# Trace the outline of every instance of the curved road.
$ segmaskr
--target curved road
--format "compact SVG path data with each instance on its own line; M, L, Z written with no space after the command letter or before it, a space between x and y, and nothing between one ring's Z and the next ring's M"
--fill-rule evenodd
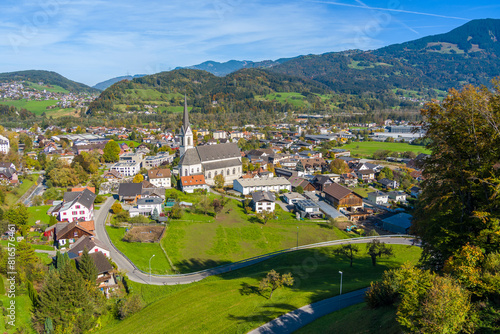
M187 284L199 281L209 276L216 275L246 267L263 261L283 253L274 253L227 265L189 274L159 276L157 275L151 275L151 283L149 274L142 272L125 256L114 247L105 229L105 221L111 207L115 200L111 197L103 203L101 207L96 213L95 218L96 238L100 240L110 251L111 257L121 271L126 272L129 279L133 281L145 284L160 285L168 285ZM290 252L298 250L352 243L365 243L377 239L388 244L393 244L414 245L414 238L392 237L386 237L382 236L360 239L344 239L302 246L284 251L285 252Z

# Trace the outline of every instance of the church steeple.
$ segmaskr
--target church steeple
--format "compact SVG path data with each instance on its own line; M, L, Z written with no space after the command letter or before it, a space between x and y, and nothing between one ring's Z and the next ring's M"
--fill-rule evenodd
M190 126L189 119L187 104L187 98L185 94L185 100L183 118L183 124L181 130L181 139L180 154L181 156L189 149L194 147L193 140L193 133Z

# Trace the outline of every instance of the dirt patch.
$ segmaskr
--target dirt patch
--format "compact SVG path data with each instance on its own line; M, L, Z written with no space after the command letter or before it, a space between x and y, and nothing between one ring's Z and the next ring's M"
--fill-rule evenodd
M164 231L166 227L162 226L138 226L134 227L127 232L123 238L123 241L132 242L144 242L144 243L148 242L150 243L159 242Z

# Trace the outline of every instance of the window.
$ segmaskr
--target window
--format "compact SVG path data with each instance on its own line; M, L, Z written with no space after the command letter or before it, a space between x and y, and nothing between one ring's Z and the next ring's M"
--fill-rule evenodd
M74 233L75 238L77 235L78 237L78 232L76 230Z
M85 211L80 211L80 214L85 214Z
M185 173L184 176L187 176L188 175L188 171L189 170L185 169Z
M73 211L72 214L72 215L76 215L79 213L77 211Z
M76 205L75 207L76 209L80 209L80 205Z
M214 177L218 175L218 172L216 171L215 170Z
M210 171L208 174L208 178L212 178L211 173Z
M230 170L228 168L226 176L227 174L229 176L230 174Z
M222 170L221 173L221 175L224 175L224 170Z
M233 175L237 174L236 173L236 168L233 168Z

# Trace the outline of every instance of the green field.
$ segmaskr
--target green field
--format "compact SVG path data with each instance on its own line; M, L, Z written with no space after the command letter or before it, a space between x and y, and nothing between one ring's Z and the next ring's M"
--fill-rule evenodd
M140 145L140 143L136 141L128 140L123 140L121 141L115 141L119 144L121 144L126 143L130 148L134 148Z
M352 188L352 192L353 191L358 194L365 198L369 196L367 195L369 192L373 192L374 190L370 188L358 187L354 187L356 188Z
M40 220L42 224L48 224L49 222L49 215L47 215L47 210L52 206L50 205L41 205L43 206L38 206L28 207L29 218L28 219L28 225L34 225L37 220Z
M336 333L351 334L367 333L374 334L398 334L403 332L395 319L397 310L393 307L382 307L375 309L368 308L365 303L360 303L346 308L322 317L299 330L294 332L294 334L315 334L319 333L326 334L338 334Z
M154 274L173 274L167 259L158 243L130 243L121 240L126 232L125 228L115 228L110 226L106 226L106 230L113 244L122 252L140 269L146 272L149 272L149 260L153 254L155 256L151 261L151 272Z
M41 85L34 83L29 83L29 86L37 90L41 91L45 90L49 92L61 93L68 94L69 92L69 91L59 86L55 85L50 86Z
M0 315L0 329L3 329L2 333L10 333L8 334L17 333L36 333L33 329L31 325L31 314L30 310L31 306L31 301L27 295L23 295L17 294L15 298L16 304L16 327L12 327L6 323L6 317ZM6 295L0 295L0 299L3 303L4 307L8 307L11 299ZM22 327L26 331L19 331Z
M364 245L360 245L361 251L352 268L344 258L333 254L334 246L315 250L307 250L286 254L243 269L217 276L212 276L200 282L181 286L151 286L130 282L134 292L141 294L148 306L138 313L123 321L115 321L107 325L100 333L245 333L283 314L305 305L337 295L339 291L339 270L343 271L343 292L349 292L368 286L371 281L380 279L384 270L397 267L407 261L416 263L422 251L418 247L394 245L396 257L380 260L377 266L373 268L370 258L364 253ZM260 294L257 288L259 282L271 268L282 273L291 272L295 279L295 284L291 287L277 290L271 299L267 299L268 293Z
M405 143L390 143L386 142L366 141L361 142L354 142L345 145L341 148L347 149L351 151L351 156L361 157L366 158L372 158L373 154L378 150L388 150L394 152L402 152L411 151L417 154L422 153L431 154L430 150L427 150L424 146L412 145Z
M22 181L23 183L18 185L17 187L10 191L6 193L4 207L8 207L16 203L26 192L30 187L34 185L39 175L37 174L31 174L32 180L27 179L23 179Z
M309 244L324 241L348 238L346 234L336 228L328 229L323 222L317 222L310 220L297 221L294 215L283 211L278 205L276 211L277 219L270 220L265 226L254 216L245 214L239 202L232 199L216 219L212 215L194 214L185 214L181 221L171 220L162 242L163 246L174 265L181 272L191 272L241 260L263 254L297 246L297 225L299 229L299 245Z
M36 101L21 99L23 100L0 100L0 104L12 106L22 109L23 108L34 113L38 115L42 114L44 112L48 113L47 107L56 105L58 101L54 100L40 101Z

